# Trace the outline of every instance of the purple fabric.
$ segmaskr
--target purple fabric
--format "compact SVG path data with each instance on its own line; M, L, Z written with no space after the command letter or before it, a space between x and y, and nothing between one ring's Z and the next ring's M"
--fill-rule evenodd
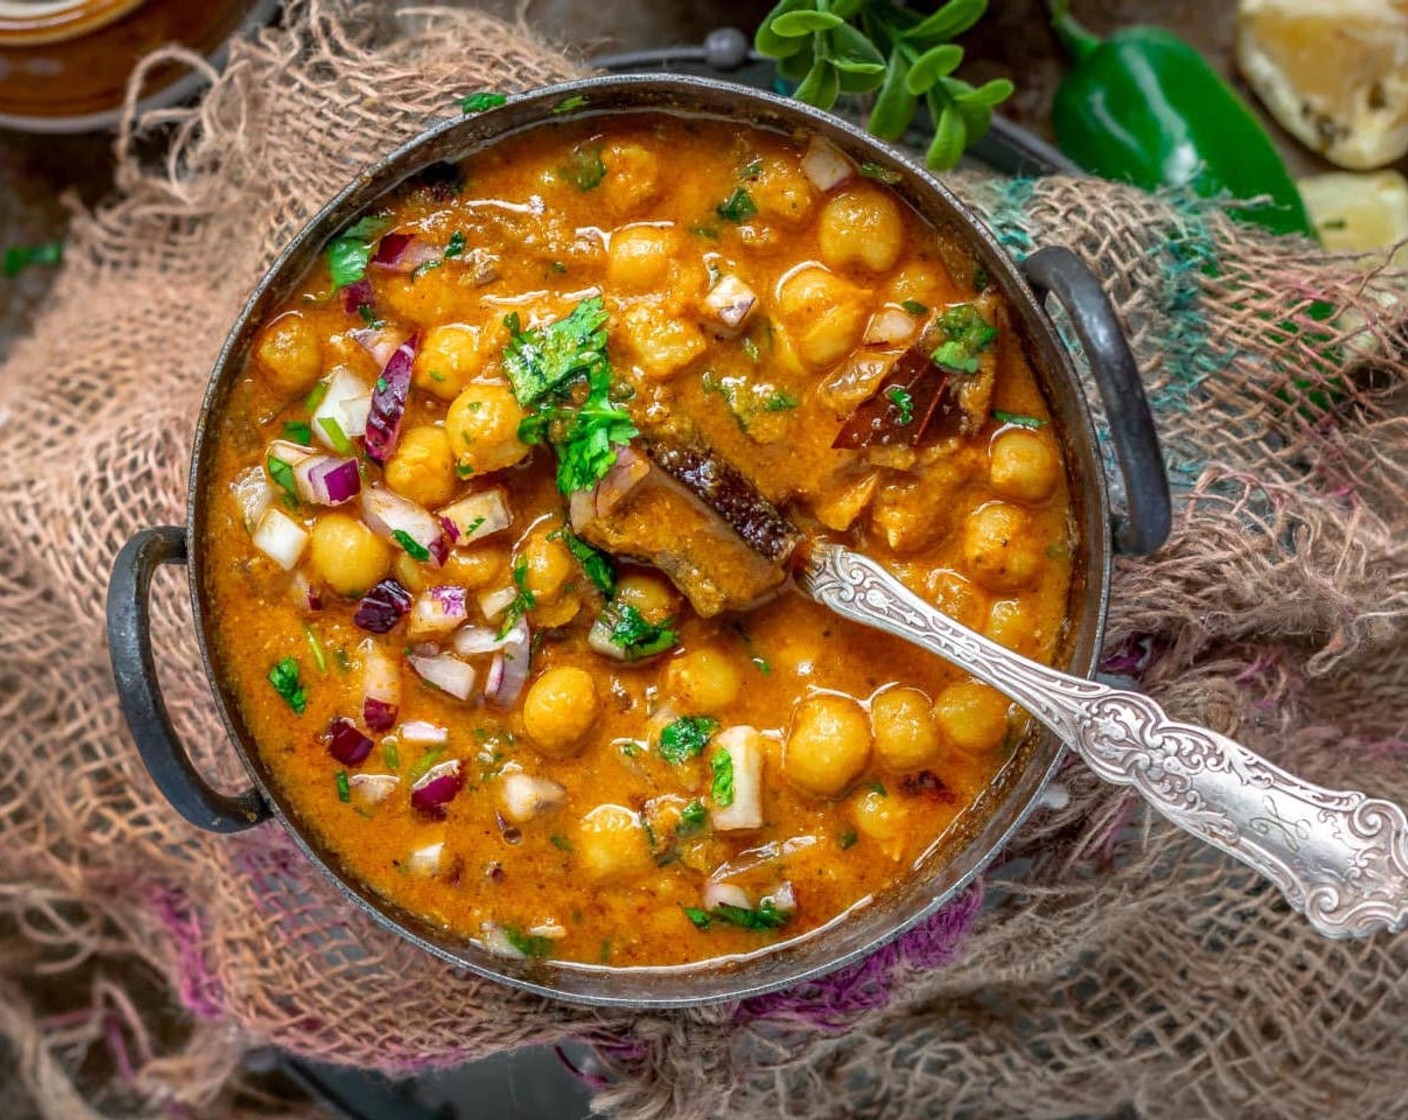
M223 986L205 959L204 947L209 941L195 910L179 888L158 889L153 896L153 907L170 935L176 948L176 963L179 995L183 1004L197 1019L208 1022L221 1019L225 1014Z

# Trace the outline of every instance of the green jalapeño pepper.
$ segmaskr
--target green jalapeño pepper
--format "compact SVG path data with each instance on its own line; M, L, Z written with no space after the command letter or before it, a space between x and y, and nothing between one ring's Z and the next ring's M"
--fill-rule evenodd
M1069 16L1068 0L1052 2L1053 25L1071 59L1071 69L1056 92L1052 115L1059 147L1082 168L1101 177L1126 181L1150 190L1163 186L1189 186L1202 197L1226 196L1235 199L1269 198L1269 202L1230 210L1236 219L1256 223L1277 234L1314 234L1298 192L1270 138L1248 106L1190 45L1164 29L1142 26L1121 29L1102 41Z

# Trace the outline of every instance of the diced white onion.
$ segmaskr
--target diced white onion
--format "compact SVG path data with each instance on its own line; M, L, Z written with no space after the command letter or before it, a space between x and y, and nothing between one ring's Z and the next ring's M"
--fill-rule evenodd
M486 922L481 925L481 938L486 949L496 955L513 959L526 959L525 955L516 947L512 943L503 927L495 923Z
M714 737L714 747L727 751L732 763L734 798L726 808L715 805L710 808L711 823L716 830L723 831L760 828L763 824L762 801L762 770L764 754L763 736L757 729L746 725L737 725L726 729Z
M416 642L442 637L464 623L467 616L466 600L464 588L443 586L430 588L417 597L409 614L407 634L410 640Z
M409 855L407 862L408 869L411 873L424 877L434 877L438 872L444 845L442 841L413 850Z
M309 539L308 533L296 522L278 509L270 508L265 512L252 536L253 545L286 571L292 570L300 559Z
M409 745L428 746L442 745L448 742L448 729L425 720L414 720L403 723L398 729L398 736L401 741Z
M448 654L441 654L434 656L423 656L411 654L407 659L415 672L429 683L460 700L467 700L473 691L475 679L475 671L471 666Z
M757 294L736 276L731 274L721 278L705 296L704 303L715 333L723 337L732 337L739 333L757 304Z
M751 901L743 888L733 883L709 880L705 882L702 894L703 909L710 912L722 904L746 909L752 909Z
M395 790L400 780L398 776L387 774L358 773L350 776L348 780L351 798L354 803L365 807L377 804L383 801Z
M259 523L272 501L274 493L262 466L250 466L239 474L230 484L230 490L240 510L243 523L247 531L252 532Z
M907 345L917 332L918 324L914 318L900 308L886 306L875 313L869 321L864 336L864 341L867 345L888 346Z
M475 542L510 526L512 522L512 515L504 491L498 487L471 494L439 510L438 517L451 521L457 534L451 543L457 546Z
M339 450L322 421L333 420L349 440L364 435L371 402L371 388L347 367L338 367L328 379L326 393L311 417L310 426L315 439L330 449Z
M567 929L552 919L529 927L525 932L530 936L539 937L551 940L561 940L567 938Z
M317 453L307 446L288 440L277 439L271 442L266 451L266 457L278 459L292 467L297 466Z
M787 913L795 911L797 907L795 892L791 881L784 881L774 890L760 901L760 905L765 902L770 902L773 908L780 912Z
M516 823L524 823L561 805L565 799L566 791L562 785L550 779L535 777L520 771L512 771L503 773L500 784L500 792L505 816Z
M477 598L482 613L487 621L495 621L504 613L517 597L517 590L512 586L483 593Z
M466 657L496 652L501 649L508 639L508 635L500 638L496 630L488 627L465 625L456 632L451 643L456 653Z
M801 166L804 173L818 190L826 192L854 177L855 167L844 153L828 140L818 135L812 135L801 161Z
M371 487L362 491L361 509L366 525L379 535L389 539L398 531L404 532L424 548L433 550L442 535L442 527L435 517L419 505L402 497L383 487Z

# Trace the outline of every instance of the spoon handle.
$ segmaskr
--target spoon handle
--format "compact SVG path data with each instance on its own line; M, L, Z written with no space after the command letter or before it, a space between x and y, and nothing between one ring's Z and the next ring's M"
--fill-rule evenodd
M1237 858L1277 885L1293 908L1303 913L1320 933L1330 938L1363 937L1383 929L1394 933L1408 924L1408 819L1398 805L1357 792L1326 789L1295 777L1229 738L1205 728L1172 720L1150 697L1066 674L1016 654L957 622L911 593L874 561L837 545L815 544L797 582L807 594L836 613L910 641L950 661L1015 700L1073 749L1105 782L1133 786L1161 815L1197 838Z

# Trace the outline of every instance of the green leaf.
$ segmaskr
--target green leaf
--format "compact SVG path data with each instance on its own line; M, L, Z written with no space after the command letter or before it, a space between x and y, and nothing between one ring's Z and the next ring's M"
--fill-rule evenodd
M859 165L858 170L863 177L868 178L891 185L899 182L902 176L897 172L872 161L865 161Z
M554 834L550 837L550 841L557 849L570 853L573 849L571 842L564 836L560 834Z
M858 94L871 92L879 87L883 81L885 75L883 67L872 73L855 72L837 67L838 89L841 94Z
M571 112L588 104L588 98L582 95L573 95L564 99L552 108L551 112L555 115L559 115Z
M505 104L507 100L506 95L492 91L480 91L460 99L460 106L463 114L472 114L482 112Z
M61 263L63 252L63 243L58 241L34 245L23 245L6 247L0 272L8 279L15 276L30 266L54 266Z
M335 450L340 454L346 455L352 451L352 445L335 416L319 417L319 425L325 433Z
M506 939L511 946L524 956L533 959L546 959L550 954L553 947L552 939L540 936L527 934L512 926L505 926L503 930Z
M614 593L616 584L616 575L610 556L586 543L569 530L563 530L562 537L564 543L590 580L606 598L610 599Z
M963 58L963 49L953 44L944 44L930 49L916 59L910 69L905 80L907 92L916 95L922 94L931 88L939 79L948 75L960 64Z
M340 770L335 773L335 784L338 797L341 802L345 803L350 802L350 783L348 775L345 770Z
M710 915L702 909L680 905L681 909L687 918L700 930L708 930L713 922Z
M839 96L839 81L838 72L828 60L819 57L813 63L805 78L794 93L795 98L824 110L830 110Z
M716 212L720 218L735 224L741 224L757 214L757 207L748 191L741 186L735 188L728 198L716 206Z
M703 830L707 822L707 811L701 800L694 799L681 812L679 825L676 831L676 836L682 838L691 836Z
M267 678L280 697L284 699L297 716L303 714L306 707L307 695L299 680L299 665L293 657L284 657L275 664L269 672Z
M1045 419L997 410L993 410L991 414L992 418L1000 423L1015 425L1027 428L1034 429L1044 426L1048 423Z
M829 47L829 58L838 69L860 74L884 74L886 58L864 33L848 24L843 24L830 31L826 36Z
M714 804L720 808L726 808L733 803L735 795L733 765L732 758L727 750L719 749L710 759L713 772L710 796Z
M780 58L777 63L778 73L780 77L789 81L800 82L805 78L816 61L810 39L806 40L782 40L786 42L803 44L802 49Z
M762 21L755 35L754 45L756 50L765 56L775 59L781 59L809 47L809 40L804 37L787 37L779 35L773 30L773 21L788 12L815 8L815 0L781 0Z
M336 290L352 285L364 277L372 252L371 242L362 238L350 236L341 236L332 240L328 246L326 255L333 285Z
M966 104L955 101L952 105L962 119L965 131L965 147L970 146L984 135L991 126L992 110L986 106Z
M573 150L564 164L558 167L556 173L557 177L569 183L579 191L584 193L597 187L605 177L607 170L601 156L601 148L596 145L578 145Z
M827 30L846 26L845 21L831 12L813 11L793 11L782 14L771 20L771 31L776 35L783 38L796 38Z
M938 114L935 135L926 154L926 165L934 170L945 171L956 166L966 146L967 130L962 116L955 106L951 103L945 104Z
M291 508L297 508L299 502L293 469L288 463L271 455L266 458L266 468L270 477L278 487L284 491L284 501Z
M970 86L966 91L954 93L954 100L961 105L983 106L992 108L1008 99L1015 90L1014 83L1005 77L991 80L976 88Z
M311 426L305 421L286 421L283 425L282 429L284 437L294 442L307 446L311 446L312 440L312 433Z
M797 397L783 390L777 390L764 401L764 410L770 412L787 411L797 408L800 402Z
M902 385L894 385L884 392L886 397L894 407L898 415L896 423L900 426L906 426L912 422L914 415L914 405L912 393Z
M673 619L657 624L649 623L637 609L614 599L601 612L593 629L604 634L606 640L621 650L627 661L635 661L661 652L678 644L678 633L672 627Z
M462 231L456 230L452 234L447 243L444 255L445 258L456 258L462 255L466 244L466 238Z
M911 42L921 42L925 41L944 42L968 30L982 18L987 8L987 0L950 0L936 11L902 33L900 37Z
M828 10L834 14L846 20L851 20L862 8L868 0L832 0L828 5Z
M398 529L393 531L392 537L411 558L419 562L427 562L430 558L430 553L428 549L417 541L406 530Z
M687 760L701 755L710 738L719 727L719 721L710 716L685 716L675 720L661 730L659 742L659 753L662 758L673 765L679 765Z
M526 558L520 557L515 561L512 574L516 590L515 598L509 605L506 611L497 636L501 640L505 637L523 615L536 606L536 596L526 585L527 563Z
M907 84L909 65L902 52L897 50L891 55L888 69L872 110L868 126L870 132L881 139L896 140L902 136L913 117L918 101L917 96L909 92Z
M979 362L977 357L969 353L960 343L949 341L938 346L931 355L931 360L936 364L953 371L972 374L978 372Z
M778 929L787 923L790 917L789 913L779 910L769 900L765 900L757 910L725 904L718 905L710 912L713 918L720 919L741 928L758 931Z
M520 407L528 408L548 393L563 389L569 382L606 363L606 334L603 328L609 316L599 295L582 300L566 317L545 326L521 331L516 314L506 317L505 324L510 330L510 340L503 352L503 364Z
M305 624L304 632L314 658L315 663L320 672L327 673L327 664L324 647L312 628Z
M914 299L906 299L901 303L901 307L909 314L916 317L925 315L930 310L928 306Z

